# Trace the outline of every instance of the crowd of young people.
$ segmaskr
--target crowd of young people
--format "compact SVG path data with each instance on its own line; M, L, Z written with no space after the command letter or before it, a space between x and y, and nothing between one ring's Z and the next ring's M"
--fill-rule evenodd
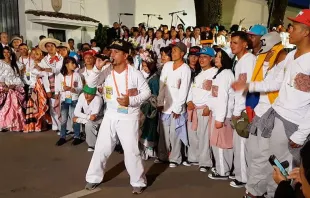
M86 176L86 189L90 190L98 186L103 179L107 160L118 143L123 147L126 168L130 176L130 183L133 187L133 193L140 194L147 185L142 160L154 159L154 163L169 163L169 168L175 168L180 165L189 166L197 166L202 173L210 172L207 177L214 180L230 180L230 186L237 188L246 187L245 197L273 197L277 186L272 177L273 168L268 162L270 155L275 155L280 162L287 161L290 169L300 164L299 149L307 142L309 133L310 103L310 70L307 65L310 49L310 10L304 10L295 18L289 19L293 22L289 40L290 47L284 47L283 36L276 31L269 31L262 25L255 25L247 31L233 30L229 33L221 26L185 29L182 25L168 30L168 26L161 26L155 33L153 29L146 30L143 25L130 30L115 23L110 46L101 50L94 44L84 44L78 54L74 53L73 40L69 39L68 44L52 38L42 38L38 46L30 50L17 36L13 38L9 48L7 33L1 33L0 88L0 129L27 133L45 130L51 125L53 131L59 131L60 138L55 144L60 147L67 142L68 131L74 131L73 146L82 143L81 132L85 132L89 151L94 151ZM296 45L296 50L291 51L291 45Z

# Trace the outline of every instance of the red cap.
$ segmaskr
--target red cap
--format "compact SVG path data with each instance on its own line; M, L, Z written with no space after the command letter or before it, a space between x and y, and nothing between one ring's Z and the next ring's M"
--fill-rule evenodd
M290 17L288 17L288 19L294 22L296 22L301 23L305 25L310 26L310 9L305 9L301 11L300 11L298 15L294 18Z
M83 53L83 56L89 55L93 56L97 54L97 52L96 51L91 49L92 50L89 50Z

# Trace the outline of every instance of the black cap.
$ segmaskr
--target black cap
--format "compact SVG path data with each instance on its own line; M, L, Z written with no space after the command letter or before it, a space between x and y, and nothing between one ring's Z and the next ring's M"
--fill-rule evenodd
M198 53L200 52L201 48L198 46L194 46L190 48L189 51L189 55L195 55L199 56Z
M131 43L118 39L114 41L113 41L111 45L107 48L111 49L115 49L120 50L126 53L129 53L132 46L131 47Z

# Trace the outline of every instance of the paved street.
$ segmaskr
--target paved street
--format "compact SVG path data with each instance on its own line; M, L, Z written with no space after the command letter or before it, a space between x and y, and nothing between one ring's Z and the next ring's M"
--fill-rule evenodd
M9 133L0 133L0 198L56 198L63 197L70 198L82 196L85 191L82 191L85 185L85 174L92 154L87 152L86 142L76 147L71 146L69 143L61 147L54 146L59 136L52 132L29 134L24 134L8 132ZM156 198L165 196L171 198L197 198L201 197L218 198L238 198L242 197L244 189L236 189L229 187L229 181L213 181L208 178L206 173L199 172L196 167L186 167L182 166L172 169L162 164L153 164L151 160L146 163L146 168L149 186L143 194L137 196L143 198ZM116 197L137 197L131 194L131 188L129 184L129 177L125 169L123 161L123 155L114 153L108 163L108 167L105 179L105 183L99 186L100 190L84 197L89 198Z

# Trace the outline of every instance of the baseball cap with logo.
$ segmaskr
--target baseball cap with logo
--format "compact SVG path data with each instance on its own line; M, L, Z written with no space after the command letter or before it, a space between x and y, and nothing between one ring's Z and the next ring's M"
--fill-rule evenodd
M115 49L120 50L126 53L129 53L132 46L131 43L118 39L116 39L116 40L112 42L112 44L107 48L111 49Z
M271 32L267 34L263 36L262 36L260 40L262 44L261 48L259 52L259 54L263 54L269 51L276 45L282 42L281 39L280 34L276 32Z
M301 23L305 25L310 26L310 9L305 9L301 11L300 11L298 15L294 18L290 17L288 17L288 19L294 22L296 22Z
M203 48L202 48L198 54L199 55L209 55L210 57L214 57L215 56L215 52L213 48L209 47L205 47Z
M268 33L268 31L266 27L262 25L256 24L258 25L254 25L247 33L252 35L261 36L262 36Z
M197 55L198 56L199 51L200 53L201 48L198 46L194 46L190 48L189 51L189 55Z
M182 42L178 42L174 44L170 44L171 47L175 47L179 48L182 52L184 52L185 55L187 52L187 46Z

